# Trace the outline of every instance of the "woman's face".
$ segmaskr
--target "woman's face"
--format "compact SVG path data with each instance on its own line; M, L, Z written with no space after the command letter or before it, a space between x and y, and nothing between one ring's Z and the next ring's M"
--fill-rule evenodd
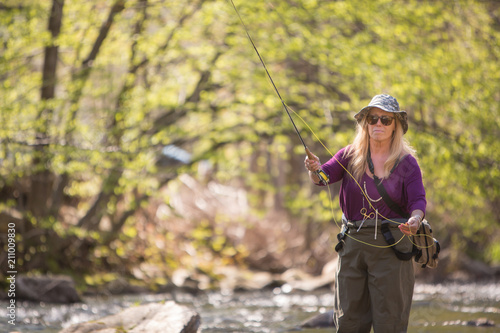
M384 111L378 108L372 108L369 113L367 117L368 129L370 139L381 142L384 141L391 140L393 133L395 130L396 122L395 115L392 113ZM385 119L386 123L392 119L391 123L388 126L383 124L384 117ZM370 124L376 121L377 122L372 125ZM376 119L377 116L379 119ZM379 118L383 117L382 119Z

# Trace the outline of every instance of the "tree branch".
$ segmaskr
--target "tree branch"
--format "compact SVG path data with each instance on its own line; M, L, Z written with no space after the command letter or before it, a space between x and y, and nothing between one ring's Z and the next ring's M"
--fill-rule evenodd
M217 61L223 53L221 50L218 50L210 62L211 68L204 71L200 73L200 77L197 83L195 88L191 94L185 101L195 103L199 102L201 92L207 89L209 80L210 80L212 73L212 69L214 68ZM187 114L189 110L188 108L182 108L181 110L175 109L168 112L164 114L157 118L154 122L153 132L157 132L164 127L174 123Z
M66 127L66 141L70 141L75 128L75 119L79 108L79 104L83 91L83 89L90 75L92 64L98 56L99 51L111 28L114 22L115 16L124 10L124 0L116 0L109 12L106 22L104 22L89 54L83 61L80 69L71 77L76 84L76 88L70 98L69 114Z
M99 34L95 42L91 51L87 57L82 63L82 66L85 68L89 67L96 58L102 45L108 34L114 21L114 17L119 13L124 10L125 6L125 0L116 0L111 8L107 19L105 23L101 26Z
M0 10L6 11L21 10L26 8L26 6L20 5L14 6L10 6L0 3Z

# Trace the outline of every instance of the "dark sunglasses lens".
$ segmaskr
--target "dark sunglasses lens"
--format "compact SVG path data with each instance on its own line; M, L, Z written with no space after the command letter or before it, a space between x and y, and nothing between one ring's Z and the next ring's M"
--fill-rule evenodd
M367 120L368 124L373 125L375 125L378 121L379 117L378 116L368 115Z
M383 116L380 118L382 123L384 126L388 126L392 124L393 118L391 117Z

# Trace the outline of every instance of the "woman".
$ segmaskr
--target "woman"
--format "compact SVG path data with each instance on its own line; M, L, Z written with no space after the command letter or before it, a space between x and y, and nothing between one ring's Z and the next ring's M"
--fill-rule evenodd
M376 95L369 104L354 116L357 121L357 134L352 144L340 150L332 159L322 165L316 155L312 159L306 158L305 165L313 182L319 185L320 181L315 171L322 169L329 177L329 184L342 180L339 197L343 215L343 230L347 235L343 239L339 252L339 265L337 273L335 296L334 319L338 332L370 332L372 325L375 333L406 332L408 324L414 285L414 274L411 253L413 246L409 236L416 233L425 214L426 201L421 172L415 156L415 152L403 137L408 128L406 112L401 110L396 99L389 95ZM375 184L375 179L379 179L392 200L404 210L409 219L403 218L392 210L381 196ZM399 260L381 232L384 223L397 243L394 248L411 256L405 260Z

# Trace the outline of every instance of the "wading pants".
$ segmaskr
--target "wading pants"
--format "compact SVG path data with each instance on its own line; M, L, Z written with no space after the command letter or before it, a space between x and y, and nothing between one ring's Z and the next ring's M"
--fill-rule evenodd
M357 231L357 228L350 228L343 247L339 252L339 264L337 272L334 306L334 320L338 333L369 333L373 325L374 333L397 333L406 332L409 318L415 280L414 275L413 260L403 261L398 259L392 249L387 247L387 243L380 231L380 219L379 221L377 239L374 239L375 228L373 223L364 223L367 225ZM411 252L412 244L409 238L405 236L396 246L400 252ZM396 224L391 223L390 228L396 243L403 237ZM386 248L379 248L370 245L382 246Z

